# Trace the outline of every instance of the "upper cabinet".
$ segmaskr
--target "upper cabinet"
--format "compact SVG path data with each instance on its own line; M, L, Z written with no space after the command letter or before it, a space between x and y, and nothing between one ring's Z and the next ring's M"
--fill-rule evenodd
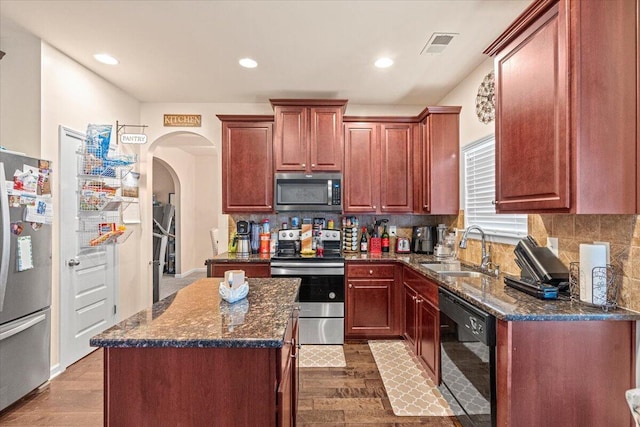
M457 215L459 210L459 151L459 115L461 106L449 107L430 106L426 108L418 117L420 124L420 130L419 143L414 146L414 159L418 159L414 164L414 213L426 214Z
M496 89L496 200L497 212L560 212L606 214L631 214L640 211L640 179L636 170L638 161L638 2L626 0L592 1L568 0L540 0L535 2L484 52L495 57Z
M413 163L412 158L415 140L418 133L417 123L388 122L378 123L368 120L345 123L345 163L343 193L343 209L345 213L411 213L413 208Z
M222 122L222 198L223 202L222 211L226 213L259 212L273 212L273 167L272 146L273 118L269 116L235 116L217 115Z
M343 116L347 100L308 100L272 99L271 103L274 109L275 117L274 154L276 171L294 171L311 173L317 171L328 172L342 172L343 150L342 125Z

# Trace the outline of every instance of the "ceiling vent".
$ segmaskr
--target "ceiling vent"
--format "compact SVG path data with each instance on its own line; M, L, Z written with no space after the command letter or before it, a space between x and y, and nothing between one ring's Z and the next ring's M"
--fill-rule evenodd
M459 33L433 33L428 41L422 50L420 54L441 54L444 50Z

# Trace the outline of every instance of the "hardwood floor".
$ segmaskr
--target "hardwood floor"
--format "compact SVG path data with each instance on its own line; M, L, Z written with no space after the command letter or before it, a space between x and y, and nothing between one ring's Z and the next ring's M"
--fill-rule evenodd
M347 368L300 368L298 425L305 427L352 426L413 426L460 427L454 417L395 417L392 410L373 357L366 342L350 342L344 345ZM103 422L103 350L98 350L71 366L45 386L0 413L0 426L100 426Z

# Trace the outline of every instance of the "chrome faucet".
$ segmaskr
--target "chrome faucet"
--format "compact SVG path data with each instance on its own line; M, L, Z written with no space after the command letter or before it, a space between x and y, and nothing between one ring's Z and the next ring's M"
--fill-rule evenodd
M481 244L482 250L481 257L482 255L481 268L482 270L487 271L489 267L490 261L490 254L486 247L486 241L485 234L481 227L476 225L472 225L466 229L459 244L460 249L466 249L467 243L468 233L472 230L477 230L481 235Z

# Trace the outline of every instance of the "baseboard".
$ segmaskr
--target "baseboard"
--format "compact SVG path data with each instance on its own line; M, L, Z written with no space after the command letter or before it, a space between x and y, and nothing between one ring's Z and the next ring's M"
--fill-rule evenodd
M59 363L56 364L50 367L50 376L49 380L51 380L59 375L65 371L65 370Z
M176 273L174 277L177 279L181 279L187 277L192 274L200 272L205 272L205 274L207 270L206 267L196 268L187 271L183 273Z

